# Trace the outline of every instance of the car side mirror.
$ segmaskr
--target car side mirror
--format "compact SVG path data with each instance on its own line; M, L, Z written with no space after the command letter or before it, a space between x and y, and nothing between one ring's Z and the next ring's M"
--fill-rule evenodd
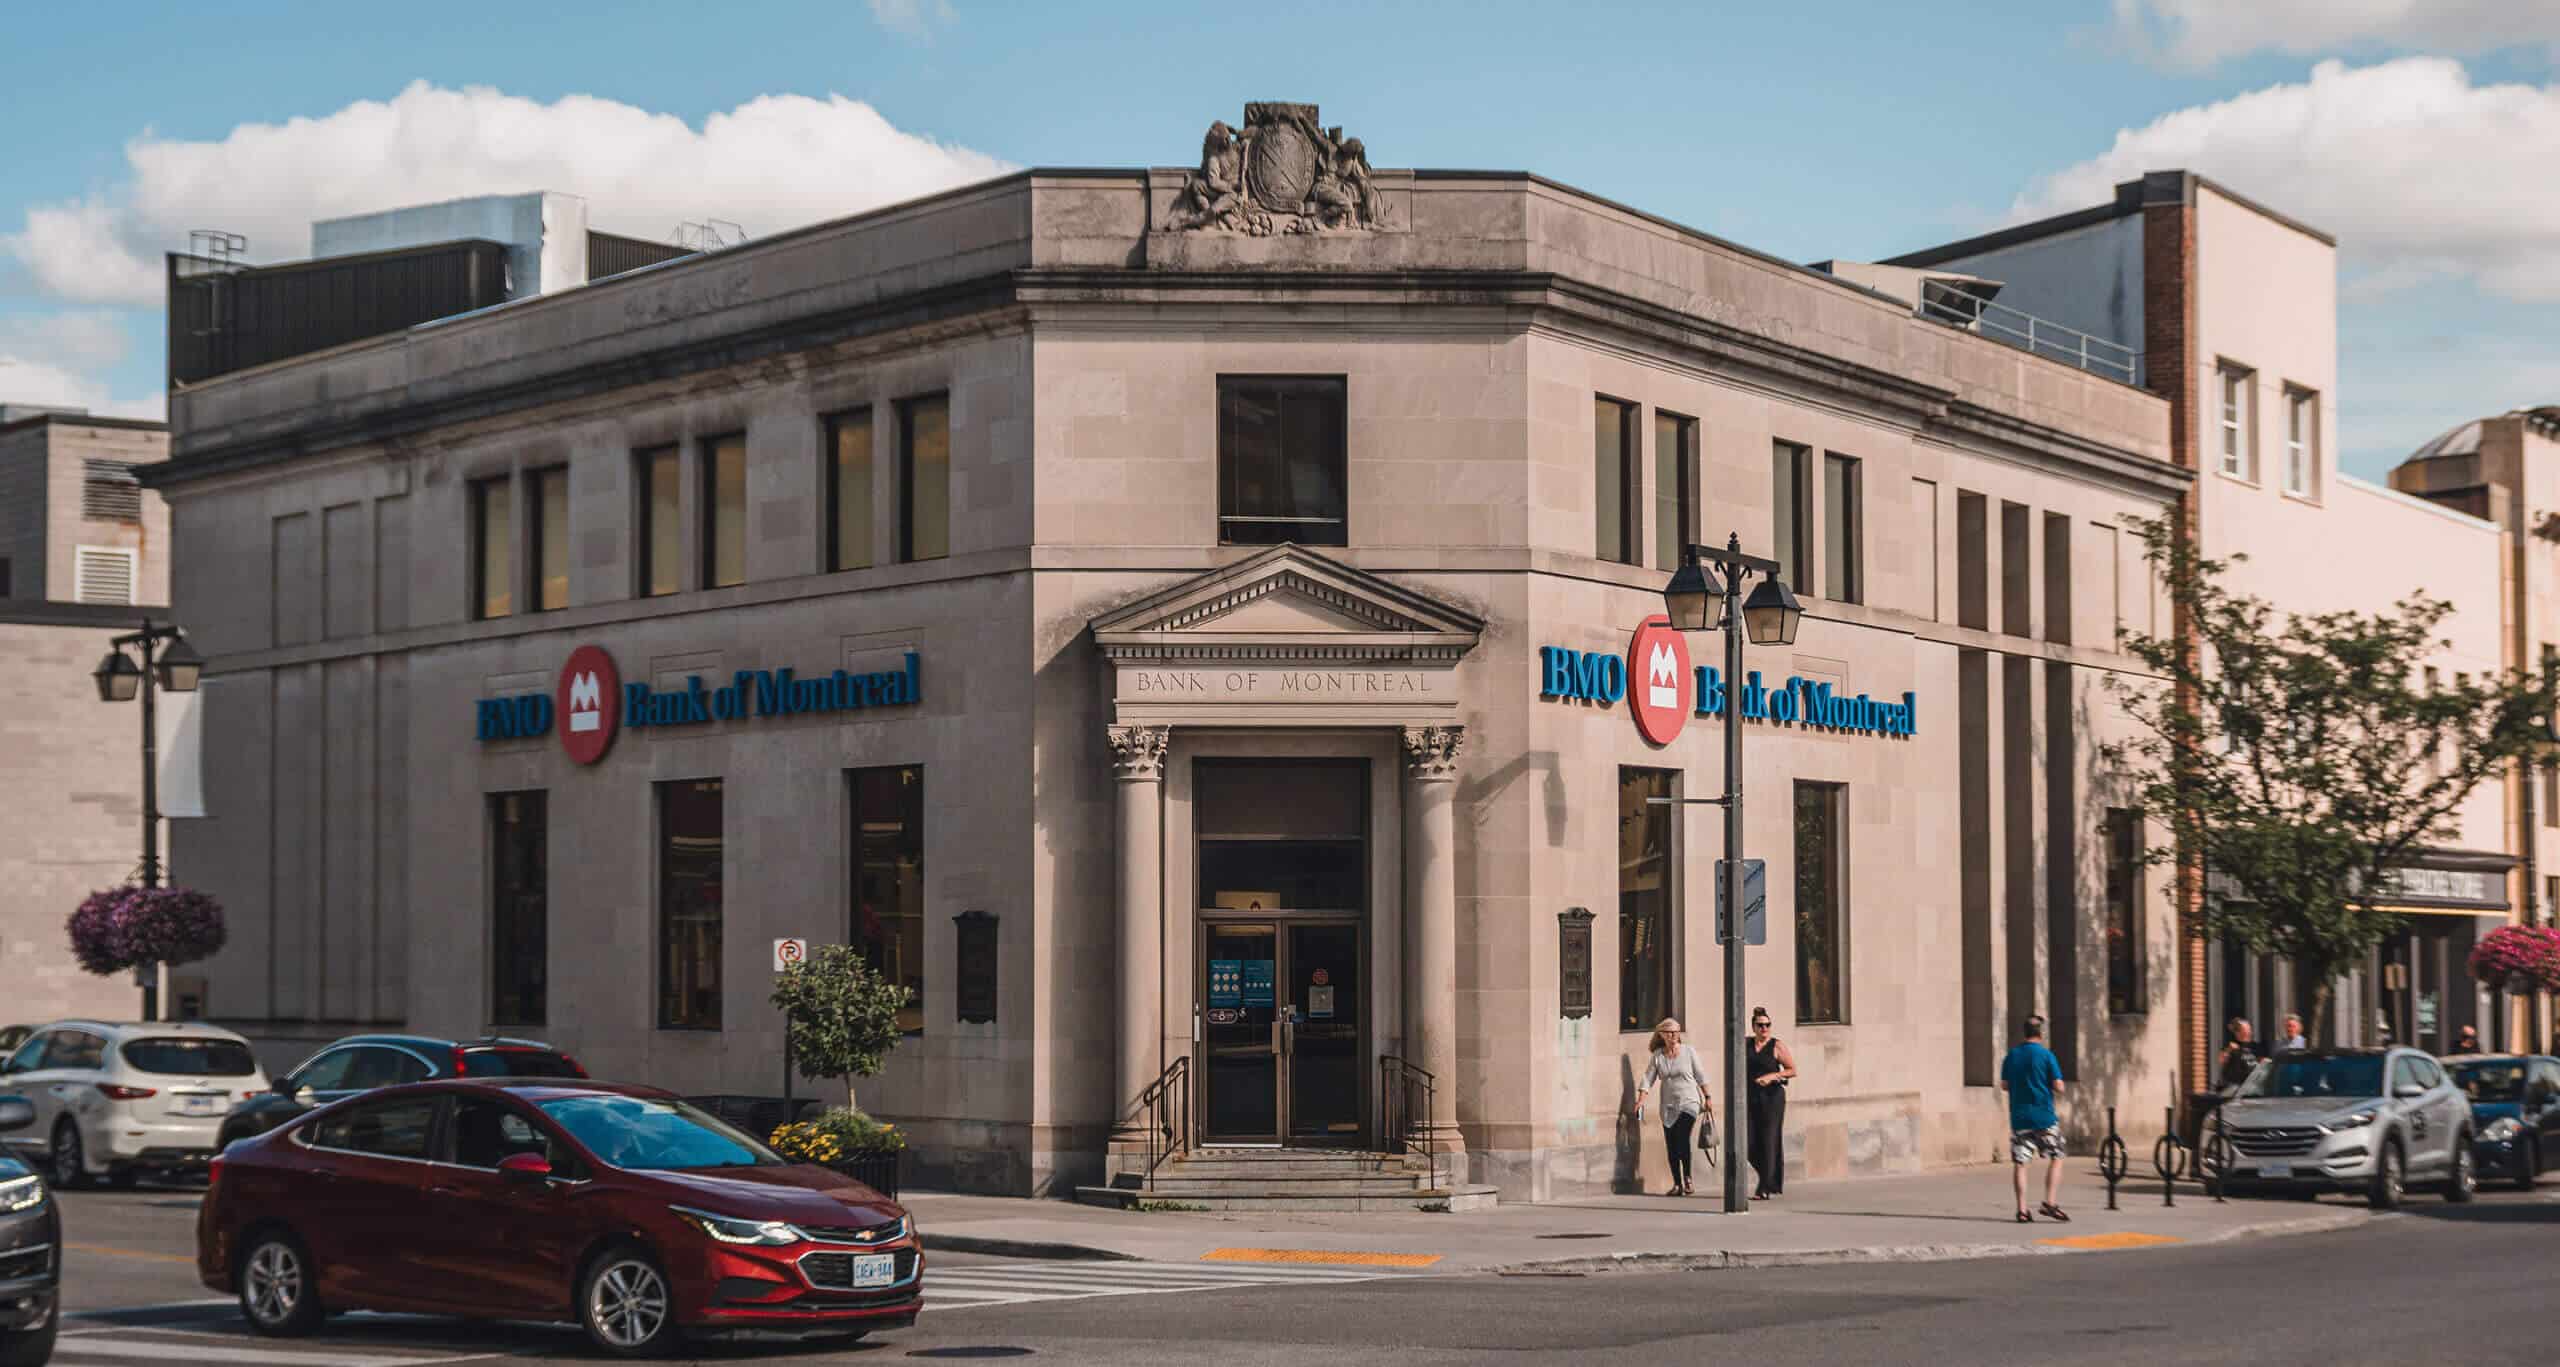
M36 1114L33 1104L21 1095L0 1096L0 1132L13 1131L30 1127L35 1122Z
M2419 1098L2425 1094L2427 1089L2415 1083L2403 1083L2396 1090L2395 1095L2400 1099L2406 1100Z
M551 1174L551 1166L543 1155L529 1153L511 1154L500 1161L498 1170L502 1178L511 1183L535 1184L547 1180Z

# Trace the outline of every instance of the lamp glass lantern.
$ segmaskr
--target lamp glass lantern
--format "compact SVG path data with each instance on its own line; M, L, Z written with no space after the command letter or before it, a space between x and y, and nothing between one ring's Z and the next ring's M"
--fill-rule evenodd
M196 691L200 681L205 660L182 635L173 637L159 654L157 664L159 686L169 691L182 693Z
M120 650L111 649L92 673L101 701L114 702L130 701L138 695L143 678L141 669Z
M1803 613L1802 605L1781 579L1773 576L1761 579L1741 605L1749 640L1756 645L1792 645Z
M1688 556L1664 590L1664 601L1670 624L1675 630L1690 632L1708 630L1716 611L1717 603L1725 591L1716 576L1695 556Z

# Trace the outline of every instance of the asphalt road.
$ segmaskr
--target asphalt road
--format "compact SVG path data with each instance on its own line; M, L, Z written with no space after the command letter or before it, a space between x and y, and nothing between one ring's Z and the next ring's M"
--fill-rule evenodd
M1910 1363L1938 1367L2104 1363L2545 1362L2560 1190L2487 1194L2466 1210L2415 1197L2408 1212L2347 1231L2208 1246L1951 1263L1561 1277L1386 1275L1339 1281L1301 1270L1160 1268L935 1256L926 1280L969 1285L974 1301L927 1312L917 1327L853 1344L720 1346L705 1360L746 1363L1036 1359L1117 1367L1484 1363ZM68 1194L67 1330L57 1363L411 1367L424 1363L593 1361L573 1329L361 1315L334 1318L318 1338L284 1345L252 1337L191 1275L193 1195L182 1191Z

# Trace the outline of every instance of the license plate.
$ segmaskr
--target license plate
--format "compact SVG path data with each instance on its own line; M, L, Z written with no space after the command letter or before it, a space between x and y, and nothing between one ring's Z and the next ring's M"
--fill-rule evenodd
M181 1095L176 1098L175 1114L186 1116L207 1116L223 1114L226 1097L222 1096Z
M895 1255L891 1254L855 1255L853 1262L853 1285L855 1289L868 1289L888 1287L895 1282Z
M2260 1165L2259 1174L2262 1178L2277 1179L2289 1178L2292 1174L2292 1164L2288 1162L2265 1162Z

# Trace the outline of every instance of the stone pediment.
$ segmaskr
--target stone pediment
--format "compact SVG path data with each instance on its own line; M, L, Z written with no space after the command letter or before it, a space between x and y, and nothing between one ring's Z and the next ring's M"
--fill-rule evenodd
M1484 623L1470 614L1304 547L1285 545L1182 582L1094 619L1091 630L1105 657L1118 662L1192 660L1357 661L1452 665L1475 645Z

